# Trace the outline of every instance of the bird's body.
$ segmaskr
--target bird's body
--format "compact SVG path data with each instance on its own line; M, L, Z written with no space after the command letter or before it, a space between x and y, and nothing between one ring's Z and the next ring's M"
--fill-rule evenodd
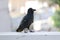
M15 31L20 32L22 31L26 28L30 29L29 28L30 26L33 22L34 15L33 17L34 13L34 10L31 8L29 8L27 13L28 14L24 16L23 21L22 19L20 26L19 24L19 28Z

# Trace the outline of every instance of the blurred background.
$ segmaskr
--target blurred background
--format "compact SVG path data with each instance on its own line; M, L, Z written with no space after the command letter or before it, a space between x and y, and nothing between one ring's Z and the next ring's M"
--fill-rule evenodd
M54 31L52 32L57 31L59 31L60 29L59 30L60 25L60 21L59 18L60 20L59 15L59 11L57 14L56 11L59 10L59 6L60 2L59 4L60 0L52 0L54 1L50 0L9 0L8 6L9 8L9 14L11 18L12 23L12 27L11 27L14 32L18 27L19 26L21 21L25 14L26 16L28 8L31 8L29 7L36 9L38 11L34 12L34 16L33 29L36 31L48 31L46 32ZM59 21L58 22L58 20L59 20Z
M33 29L34 29L34 31L38 31L41 32L41 31L51 32L51 31L56 32L56 31L59 32L60 31L60 0L7 0L7 1L4 1L4 2L2 1L3 3L0 3L1 6L3 8L2 6L5 5L4 7L6 8L5 10L3 9L4 10L4 14L2 14L3 11L1 12L1 17L0 18L1 19L1 25L0 25L1 28L0 28L1 32L5 32L5 31L10 32L10 31L15 32L17 28L19 27L20 23L23 18L27 13L28 8L30 8L30 7L36 9L36 11L34 12L34 22L33 22ZM4 23L4 26L3 26L3 23ZM1 19L3 17L3 19ZM4 20L6 20L5 22ZM8 29L9 31L7 31ZM6 2L4 3L4 2ZM2 4L4 4L2 5ZM5 13L5 12L7 12ZM5 16L5 15L7 15ZM7 17L9 17L7 18ZM7 25L9 25L7 26ZM6 4L6 5L5 5ZM6 7L5 6L6 6ZM4 17L3 17L4 16ZM2 20L3 20L3 21ZM6 26L6 27L5 26Z

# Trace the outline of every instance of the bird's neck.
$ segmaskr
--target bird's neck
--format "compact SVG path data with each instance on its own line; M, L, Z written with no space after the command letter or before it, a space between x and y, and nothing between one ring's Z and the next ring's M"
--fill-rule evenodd
M30 15L31 13L31 15L35 13L30 11L26 14L28 15L29 14Z

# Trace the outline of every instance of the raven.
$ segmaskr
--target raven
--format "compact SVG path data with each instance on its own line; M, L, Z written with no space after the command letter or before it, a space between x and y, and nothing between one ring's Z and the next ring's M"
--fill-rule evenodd
M30 8L29 8L26 15L24 16L22 21L21 22L21 23L16 31L19 32L23 31L26 27L28 30L30 26L33 22L34 15L34 11L36 11L36 9Z

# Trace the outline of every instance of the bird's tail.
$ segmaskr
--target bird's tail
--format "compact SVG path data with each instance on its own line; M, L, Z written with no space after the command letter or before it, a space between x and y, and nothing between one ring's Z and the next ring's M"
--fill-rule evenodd
M16 32L21 32L22 30L21 29L17 29Z
M20 32L24 30L20 28L19 27L16 31L16 32Z

